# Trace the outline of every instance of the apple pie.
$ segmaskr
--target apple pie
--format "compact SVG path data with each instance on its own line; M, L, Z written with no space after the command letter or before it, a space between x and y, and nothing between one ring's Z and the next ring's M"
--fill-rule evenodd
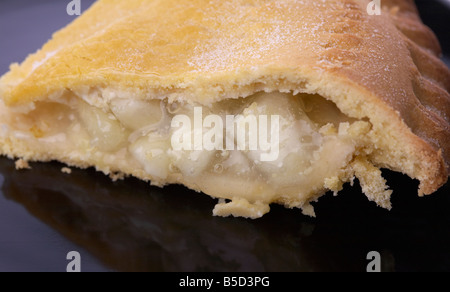
M449 175L450 153L450 71L440 59L440 45L434 33L422 23L412 0L382 0L381 15L368 14L368 0L294 0L251 0L100 0L68 26L55 33L50 41L20 64L14 64L0 80L0 154L25 162L40 161L59 161L70 167L92 168L114 177L133 176L161 187L171 184L180 184L218 199L213 215L258 218L269 212L272 203L300 209L307 215L314 216L313 202L329 191L339 193L345 184L357 178L365 195L380 206L389 209L391 192L380 172L383 168L402 173L420 181L419 196L432 194L445 184ZM193 124L173 123L178 116Z

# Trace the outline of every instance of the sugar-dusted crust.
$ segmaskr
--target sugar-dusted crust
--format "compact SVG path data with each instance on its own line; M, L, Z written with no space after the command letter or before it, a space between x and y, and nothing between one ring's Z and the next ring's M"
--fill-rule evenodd
M434 35L420 20L413 2L408 0L382 1L383 11L382 16L369 16L365 9L370 1L336 0L321 1L311 0L296 1L288 0L253 1L179 0L142 1L101 0L70 25L60 31L37 53L29 56L21 65L12 65L11 71L0 79L0 96L9 107L47 99L62 90L79 91L88 88L106 88L133 98L167 98L171 101L186 101L207 104L225 99L244 97L259 91L287 91L319 94L335 103L346 115L360 119L369 119L374 128L374 140L378 149L370 158L375 165L403 172L421 181L419 194L431 194L448 180L450 160L450 71L439 59L439 44ZM3 154L40 160L52 159L35 153L30 149L16 148L4 141L2 147ZM108 96L98 94L96 105L106 104Z

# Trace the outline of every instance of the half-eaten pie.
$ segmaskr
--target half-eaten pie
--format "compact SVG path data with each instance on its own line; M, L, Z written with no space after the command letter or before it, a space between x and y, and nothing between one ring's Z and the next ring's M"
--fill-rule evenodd
M257 218L268 212L270 203L301 208L305 214L315 216L311 204L327 191L338 192L356 177L368 198L384 208L390 208L391 193L381 175L381 167L404 173L420 182L419 195L431 194L445 184L449 175L450 153L450 71L439 58L440 46L434 34L420 20L412 0L382 0L381 15L370 15L367 0L266 0L255 1L245 0L100 0L72 23L55 34L43 48L20 64L13 64L10 71L0 79L0 154L23 161L59 161L74 167L93 167L107 174L133 176L160 186L179 184L219 199L213 213L218 216L230 215ZM210 134L220 124L229 126L221 136ZM264 143L277 136L275 155ZM174 120L179 116L192 120L192 128ZM175 150L174 141L186 145L190 141L195 145ZM255 120L268 126L260 127L252 127ZM251 149L252 138L260 148ZM249 130L237 135L239 127ZM203 144L209 140L214 147ZM203 119L198 123L199 113Z

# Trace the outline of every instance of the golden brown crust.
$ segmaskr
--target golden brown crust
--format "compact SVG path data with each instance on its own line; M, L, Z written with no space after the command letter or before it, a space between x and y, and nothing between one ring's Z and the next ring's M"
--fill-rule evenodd
M438 40L434 33L427 26L422 23L413 0L389 0L385 1L381 1L384 7L389 10L390 17L393 21L396 27L408 38L412 40L416 44L427 50L432 54L439 56L441 55L441 48Z
M284 0L256 1L164 0L144 1L101 0L72 24L55 34L50 42L20 65L13 65L10 72L0 80L0 96L10 106L42 100L61 90L77 91L81 88L111 88L116 91L152 98L167 98L171 101L184 100L206 104L226 98L244 97L259 91L295 91L319 94L333 101L347 115L357 118L368 118L379 133L383 132L386 141L379 141L380 150L370 158L377 165L404 172L421 181L421 194L430 194L447 181L450 162L449 90L450 71L438 58L440 50L436 37L420 20L413 2L409 0L382 1L384 8L382 16L369 16L365 10L370 1L330 0L325 2L312 0L298 1Z

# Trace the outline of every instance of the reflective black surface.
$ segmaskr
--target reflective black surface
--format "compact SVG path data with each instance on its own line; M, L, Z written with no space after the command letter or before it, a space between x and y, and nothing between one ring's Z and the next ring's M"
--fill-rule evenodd
M304 217L298 210L288 210L274 205L270 214L258 220L212 217L211 212L215 201L205 196L175 185L162 190L133 179L115 182L93 170L73 170L71 175L61 173L61 164L32 164L33 170L15 171L13 161L0 158L0 172L4 177L2 190L8 204L2 204L2 227L2 241L0 245L2 253L9 254L11 249L24 250L28 256L42 259L43 268L52 261L65 269L65 250L55 254L53 245L61 244L63 248L80 251L83 261L92 256L105 266L89 267L94 270L143 271L364 271L368 262L365 257L370 250L380 251L384 271L450 271L450 200L448 185L432 197L418 198L414 194L418 184L406 177L389 172L384 174L394 187L393 208L391 212L379 208L365 198L357 184L353 189L348 187L337 197L329 195L320 199L316 205L317 219ZM36 227L44 232L38 236L27 224L36 225L34 217L74 243L69 244L42 226ZM17 204L23 206L33 217L23 213L14 215L14 221L8 220L5 209ZM39 263L17 262L17 258L8 258L13 269L39 269ZM5 245L4 240L11 236L17 240ZM2 269L8 269L2 257ZM31 237L26 232L31 232L35 235Z
M450 271L450 190L448 184L432 196L420 198L415 195L418 183L400 174L385 171L384 175L394 191L392 212L381 209L367 200L356 183L354 187L347 186L336 198L330 193L315 204L317 219L303 216L299 210L289 210L273 205L271 213L258 220L212 217L213 199L178 186L163 189L155 188L135 179L113 182L107 177L92 170L75 170L69 175L60 172L63 165L34 163L31 170L16 171L12 160L0 157L0 271L65 271L67 263L66 256L69 251L80 251L82 271L327 271L365 271L368 263L367 252L380 251L383 271ZM64 10L69 1L0 1L0 37L10 41L0 43L0 71L5 73L10 62L20 61L30 52L40 47L52 32L71 20ZM80 0L85 8L93 1Z

